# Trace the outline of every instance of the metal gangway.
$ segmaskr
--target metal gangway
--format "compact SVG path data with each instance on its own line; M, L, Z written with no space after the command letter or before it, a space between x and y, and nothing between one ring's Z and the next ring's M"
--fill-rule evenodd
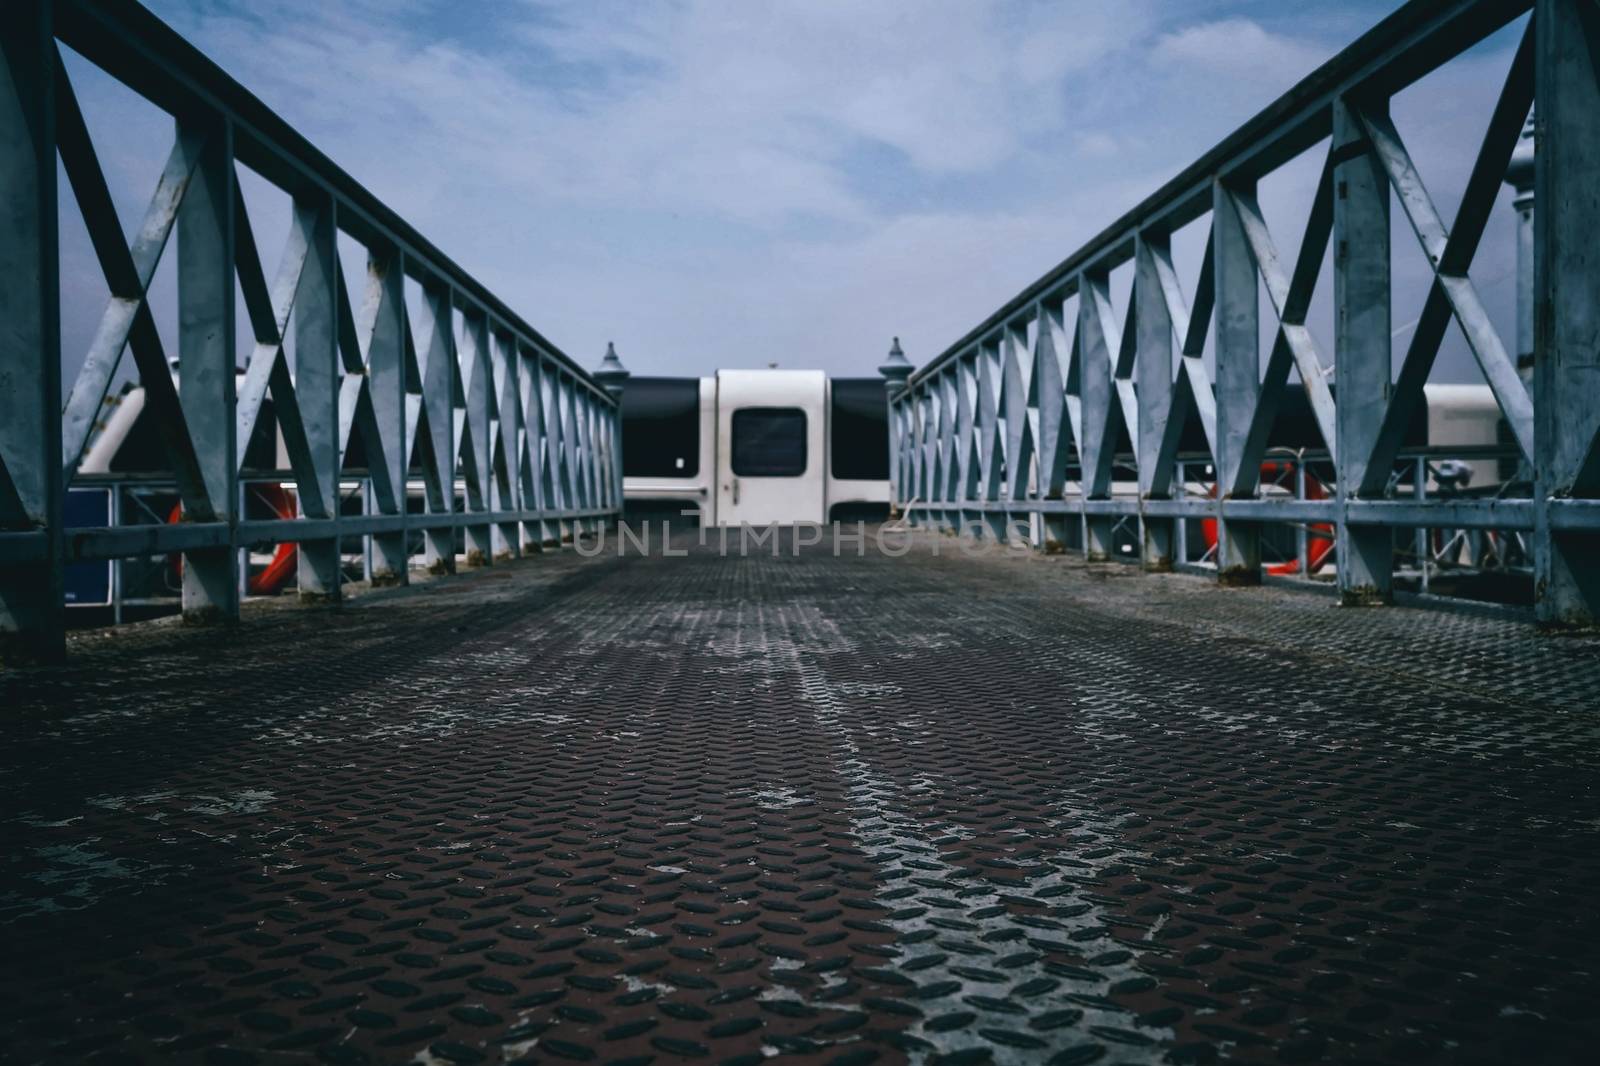
M896 345L887 363L895 521L818 531L673 528L648 551L605 536L623 506L618 359L590 375L158 19L122 0L6 0L0 7L0 648L35 660L0 671L0 1055L22 1063L831 1063L1589 1063L1600 1040L1600 717L1600 437L1600 9L1593 0L1412 0L915 373ZM1398 91L1510 27L1522 37L1455 218L1439 215L1386 107ZM1510 434L1474 459L1507 463L1526 492L1477 496L1442 491L1444 452L1413 447L1405 432L1449 324L1461 326ZM143 225L127 242L62 56L67 49L173 115L176 137ZM68 488L146 492L148 478L80 469L104 398L129 357L162 432L160 486L179 503L140 522L68 528ZM1471 261L1535 100L1527 323L1531 389L1486 315ZM1419 557L1478 534L1526 546L1542 628L1498 606L1429 604L1405 594L1395 562L1420 529ZM190 620L63 634L63 575L85 561L177 556ZM62 380L59 166L112 292L81 374ZM1322 176L1296 263L1279 256L1255 187L1309 151ZM1424 256L1432 286L1397 376L1391 376L1390 251ZM241 604L248 546L295 542L298 596ZM162 256L177 257L178 351L163 350L149 290ZM288 195L288 235L252 231L244 168ZM1301 582L1317 558L1338 568L1319 596L1264 574L1286 531ZM1321 441L1284 455L1271 447L1270 424L1296 396ZM1331 248L1335 346L1320 351L1307 312ZM263 483L293 490L296 512L265 518L247 504ZM270 409L286 466L245 461ZM1206 249L1192 278L1175 248L1198 227ZM1262 366L1258 285L1278 322ZM1419 245L1389 249L1393 202ZM253 339L236 367L235 287ZM1129 543L1142 568L1108 563Z

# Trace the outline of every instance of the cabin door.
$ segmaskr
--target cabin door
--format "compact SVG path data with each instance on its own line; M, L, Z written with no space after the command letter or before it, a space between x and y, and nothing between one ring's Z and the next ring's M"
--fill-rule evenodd
M717 378L717 523L724 526L817 523L824 521L826 375L819 371L758 370L754 371L719 371Z

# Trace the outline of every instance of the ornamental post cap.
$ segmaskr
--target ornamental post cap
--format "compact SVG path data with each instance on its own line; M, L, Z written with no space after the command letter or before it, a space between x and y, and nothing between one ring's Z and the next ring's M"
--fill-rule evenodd
M593 373L593 377L614 396L620 395L625 382L631 375L617 355L613 343L608 341L606 352L601 363Z
M897 336L892 340L892 346L884 363L880 365L878 369L881 375L891 383L896 384L903 383L910 375L914 369L912 364L905 356Z

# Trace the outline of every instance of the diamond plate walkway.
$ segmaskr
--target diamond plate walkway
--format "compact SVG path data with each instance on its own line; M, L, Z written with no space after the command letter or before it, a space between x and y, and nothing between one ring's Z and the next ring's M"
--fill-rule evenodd
M80 639L69 670L4 675L1 1057L16 1061L294 1062L717 1061L1207 1062L1212 1061L1575 1062L1598 1041L1600 656L1593 640L1545 637L1491 614L1340 610L1313 593L1217 590L1195 577L1153 577L1061 559L932 557L926 540L905 558L545 558L355 600L342 610L263 607L237 639L162 627Z

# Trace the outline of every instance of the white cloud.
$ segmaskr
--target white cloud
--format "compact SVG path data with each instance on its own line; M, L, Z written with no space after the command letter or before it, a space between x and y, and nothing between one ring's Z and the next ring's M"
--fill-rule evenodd
M1233 17L1191 25L1162 35L1153 48L1155 61L1179 64L1187 68L1220 76L1227 83L1244 83L1253 91L1268 91L1261 99L1262 106L1270 102L1272 96L1285 91L1332 55L1335 48L1323 43L1311 43L1270 32L1250 18Z

